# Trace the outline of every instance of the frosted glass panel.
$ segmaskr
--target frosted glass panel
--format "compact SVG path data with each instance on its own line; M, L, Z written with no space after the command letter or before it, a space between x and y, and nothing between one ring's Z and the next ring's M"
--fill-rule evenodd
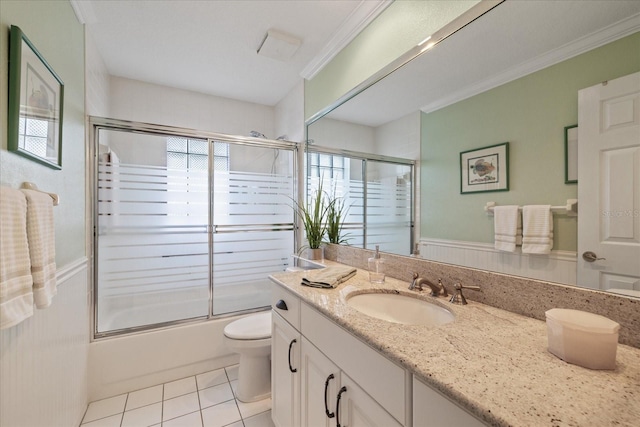
M168 146L166 137L101 130L100 140L109 143L109 153L101 157L98 167L97 278L98 311L97 324L98 332L103 332L203 316L207 316L209 311L208 197L208 170L184 168L184 164L173 163L169 169ZM138 159L145 157L145 164L133 163Z
M307 172L307 187L309 194L314 194L322 180L323 189L327 194L343 198L345 205L349 208L345 219L341 236L348 245L372 249L378 244L382 251L405 255L411 254L411 235L413 227L412 216L412 166L377 160L351 158L340 155L314 152L310 152L306 157L308 167Z
M412 210L411 166L375 161L367 161L367 170L366 248L374 249L377 244L382 251L403 255L411 254Z
M99 130L100 156L96 173L97 181L96 260L97 330L98 334L189 319L268 307L270 303L268 276L289 266L294 249L294 231L292 202L295 176L293 150L268 148L231 142L110 130ZM209 162L209 153L213 153L213 162Z
M290 257L294 250L293 211L291 205L294 194L293 167L293 152L284 150L229 144L229 155L231 171L226 171L226 165L215 164L213 208L214 213L213 240L213 315L270 306L270 290L269 274L286 269L290 262Z

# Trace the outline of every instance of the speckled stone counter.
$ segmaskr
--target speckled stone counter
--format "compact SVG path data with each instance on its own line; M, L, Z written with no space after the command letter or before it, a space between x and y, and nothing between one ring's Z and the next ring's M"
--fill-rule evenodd
M392 360L410 371L418 378L452 399L489 425L502 426L640 426L640 349L618 345L617 368L613 371L595 371L566 363L547 351L547 334L545 322L474 302L461 306L451 304L444 297L434 301L455 313L455 321L435 328L423 326L395 324L364 315L347 305L345 300L350 294L374 289L384 292L419 294L421 298L433 301L426 291L419 293L407 290L409 284L389 277L384 285L371 285L366 271L358 270L356 276L334 289L318 289L299 285L305 272L275 273L270 279L291 291L307 303Z

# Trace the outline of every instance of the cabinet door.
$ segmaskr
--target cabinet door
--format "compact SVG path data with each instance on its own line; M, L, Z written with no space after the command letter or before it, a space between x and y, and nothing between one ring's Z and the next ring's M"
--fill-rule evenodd
M335 410L336 398L340 385L340 371L331 361L306 339L302 336L301 357L301 427L329 427L335 425Z
M272 346L271 365L272 383L271 387L272 397L272 418L276 427L298 427L300 423L300 337L299 332L295 329L284 319L274 312L272 318Z
M484 424L435 390L418 380L414 376L413 385L413 423L414 427L482 427Z
M340 426L349 427L401 427L401 424L387 412L374 400L367 394L352 380L343 372L341 378L341 388L338 393L338 398L336 412L337 422Z

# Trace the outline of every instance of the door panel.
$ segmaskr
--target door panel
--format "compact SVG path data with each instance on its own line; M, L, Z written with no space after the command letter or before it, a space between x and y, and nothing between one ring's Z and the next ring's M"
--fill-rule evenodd
M579 91L579 103L578 196L581 207L578 222L578 285L636 296L640 295L640 72ZM583 259L582 254L592 251L598 259L590 261Z

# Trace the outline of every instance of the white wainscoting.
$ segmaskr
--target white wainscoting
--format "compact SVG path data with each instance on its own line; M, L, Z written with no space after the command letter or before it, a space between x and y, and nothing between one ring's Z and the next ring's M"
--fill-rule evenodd
M42 310L34 309L34 315L14 327L0 331L0 426L78 426L83 416L87 405L89 326L89 314L87 292L87 259L83 257L57 271L57 294L49 308Z
M493 244L450 240L421 238L420 243L420 253L422 258L434 261L491 271L506 274L571 285L576 285L576 273L577 261L576 252L568 251L553 251L548 255L538 255L522 254L519 247L516 252L511 253L495 250Z

